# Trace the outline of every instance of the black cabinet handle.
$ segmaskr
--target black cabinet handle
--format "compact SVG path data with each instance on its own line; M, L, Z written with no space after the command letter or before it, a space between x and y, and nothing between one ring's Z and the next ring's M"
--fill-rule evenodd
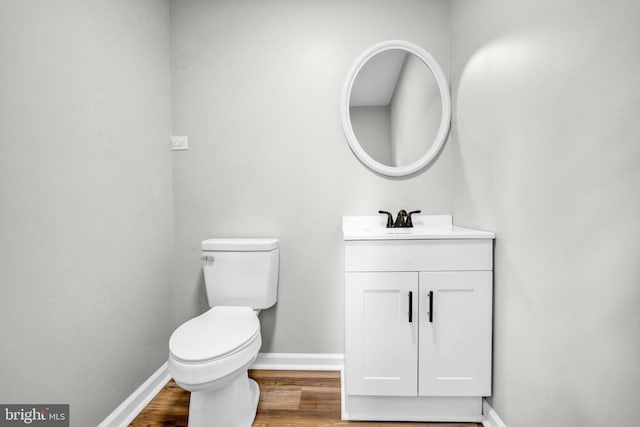
M408 319L409 323L412 323L412 310L413 303L412 299L413 299L412 293L413 295L412 291L409 291L408 296L409 300L409 304Z
M429 291L428 295L429 297L429 305L428 318L430 323L434 322L433 321L433 291Z

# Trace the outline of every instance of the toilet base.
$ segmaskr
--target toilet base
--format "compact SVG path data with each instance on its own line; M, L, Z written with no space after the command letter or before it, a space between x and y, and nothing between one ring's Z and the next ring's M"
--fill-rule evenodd
M188 423L188 427L250 427L255 417L260 393L258 385L253 379L248 378L247 371L243 372L223 387L208 391L191 392Z

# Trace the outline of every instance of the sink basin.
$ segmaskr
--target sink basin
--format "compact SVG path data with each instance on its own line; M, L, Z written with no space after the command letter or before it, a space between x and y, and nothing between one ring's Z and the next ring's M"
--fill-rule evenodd
M386 217L381 215L373 216L343 216L343 234L345 240L379 240L422 239L449 239L472 238L494 238L493 233L453 226L452 216L447 214L441 215L412 215L414 228L386 228Z

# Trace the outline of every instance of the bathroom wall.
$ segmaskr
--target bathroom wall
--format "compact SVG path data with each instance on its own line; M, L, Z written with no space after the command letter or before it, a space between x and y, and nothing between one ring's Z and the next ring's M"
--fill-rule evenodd
M454 100L453 138L448 146L454 171L453 211L456 222L496 231L495 264L494 375L492 405L507 426L635 426L640 418L637 389L640 382L640 215L640 78L640 3L632 1L529 0L514 2L508 0L452 1L451 72Z
M0 166L0 313L1 336L0 403L70 403L71 426L96 426L166 360L168 339L174 325L171 256L173 252L171 158L168 143L170 124L169 10L167 1L149 0L44 1L5 0L0 3L0 139L1 143Z
M189 136L190 150L174 153L174 196L175 200L177 321L183 321L207 309L199 256L201 240L211 237L274 236L281 239L281 263L278 305L262 314L264 352L343 353L343 263L341 216L375 214L378 210L421 209L428 213L450 212L450 151L448 146L434 166L410 180L386 179L366 169L350 151L342 132L339 104L343 83L354 61L367 47L387 39L406 39L425 47L448 70L449 21L447 1L414 0L398 2L362 0L348 1L229 1L196 0L171 2L173 134Z

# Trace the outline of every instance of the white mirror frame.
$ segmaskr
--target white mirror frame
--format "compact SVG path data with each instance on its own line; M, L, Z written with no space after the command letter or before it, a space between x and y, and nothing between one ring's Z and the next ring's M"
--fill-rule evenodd
M400 177L410 175L419 171L431 163L438 154L445 142L449 131L451 118L451 101L449 89L446 77L442 69L432 55L422 48L410 42L399 40L392 40L379 43L368 49L357 59L347 77L343 90L341 101L341 112L344 131L351 150L361 162L372 170L386 176ZM401 166L389 166L381 163L371 157L363 148L357 139L351 126L350 107L351 92L356 78L363 67L372 57L384 51L394 49L400 49L414 54L429 67L435 77L441 97L442 105L442 116L438 132L432 144L424 155L412 163Z

